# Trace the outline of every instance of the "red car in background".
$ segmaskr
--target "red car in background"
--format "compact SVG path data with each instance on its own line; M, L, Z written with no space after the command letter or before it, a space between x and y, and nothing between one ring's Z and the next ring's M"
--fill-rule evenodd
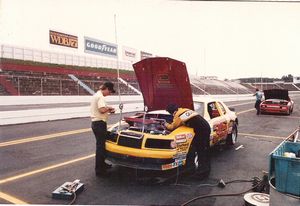
M285 114L289 115L292 113L294 105L294 103L290 98L288 92L288 90L282 89L271 89L267 90L264 90L264 92L265 100L261 102L260 107L260 111L262 114L267 113Z

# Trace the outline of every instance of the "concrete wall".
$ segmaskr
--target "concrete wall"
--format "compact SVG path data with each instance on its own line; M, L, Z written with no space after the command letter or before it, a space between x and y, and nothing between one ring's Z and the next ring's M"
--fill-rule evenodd
M0 106L3 105L22 105L43 104L76 103L89 103L91 99L91 96L0 96ZM222 101L231 101L242 100L253 99L253 96L250 94L245 94L241 95L195 95L193 96L194 100L197 100L203 98L207 98L218 99ZM129 95L127 96L122 96L120 97L122 102L133 101L143 101L143 100L142 96L138 95ZM118 102L119 100L119 96L107 96L106 99L108 103L111 102Z
M67 103L86 103L90 102L92 96L0 96L0 106L3 105L20 105L41 104L48 104ZM121 100L124 101L134 101L134 100L138 101L142 101L142 96L135 95L130 95L126 96L121 96ZM115 101L119 101L119 97L117 96L109 96L105 99L109 102Z

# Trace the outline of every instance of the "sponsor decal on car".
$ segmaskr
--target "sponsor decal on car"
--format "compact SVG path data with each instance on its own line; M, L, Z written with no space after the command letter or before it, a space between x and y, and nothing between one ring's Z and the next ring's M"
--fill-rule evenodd
M177 151L178 153L182 152L186 152L188 150L189 146L189 142L185 142L187 143L181 143L177 145Z
M187 155L187 152L179 152L181 153L176 153L173 157L173 159L180 160L185 160Z
M186 135L187 139L192 139L193 138L193 134L191 133L187 133Z
M179 166L181 166L185 164L185 160L175 160L175 162L168 164L162 165L162 170L166 170L175 168Z
M162 165L162 170L167 170L172 169L172 164L164 164L166 165Z
M191 133L185 133L183 134L178 134L175 136L175 140L177 144L184 143L188 141L186 140L193 138L193 134Z
M175 136L175 140L177 144L181 143L185 143L187 141L186 136L186 134L179 134Z

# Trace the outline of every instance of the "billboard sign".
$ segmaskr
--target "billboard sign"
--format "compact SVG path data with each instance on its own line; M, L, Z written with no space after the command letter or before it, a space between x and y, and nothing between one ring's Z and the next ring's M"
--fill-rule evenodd
M63 33L50 30L49 31L49 38L50 44L52 44L62 46L74 48L78 48L78 37L76 36Z
M141 51L140 53L141 57L141 61L142 60L153 56L152 55L151 53L146 53L148 52Z
M135 49L123 46L122 53L123 60L126 60L134 62L137 61L137 50Z
M93 54L100 55L104 56L117 58L118 56L118 46L115 44L103 41L88 37L84 37L84 44L85 44L84 48L84 52Z

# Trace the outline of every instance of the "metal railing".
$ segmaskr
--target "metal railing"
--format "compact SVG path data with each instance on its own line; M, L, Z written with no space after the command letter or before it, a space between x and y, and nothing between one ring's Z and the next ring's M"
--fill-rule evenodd
M127 61L122 61L115 59L107 59L99 57L94 57L79 55L63 53L54 52L42 50L39 50L31 48L19 47L8 45L0 45L0 58L8 58L21 60L25 60L37 62L57 64L68 65L80 66L89 67L94 67L111 68L116 69L118 68L128 70L133 70L131 62Z

